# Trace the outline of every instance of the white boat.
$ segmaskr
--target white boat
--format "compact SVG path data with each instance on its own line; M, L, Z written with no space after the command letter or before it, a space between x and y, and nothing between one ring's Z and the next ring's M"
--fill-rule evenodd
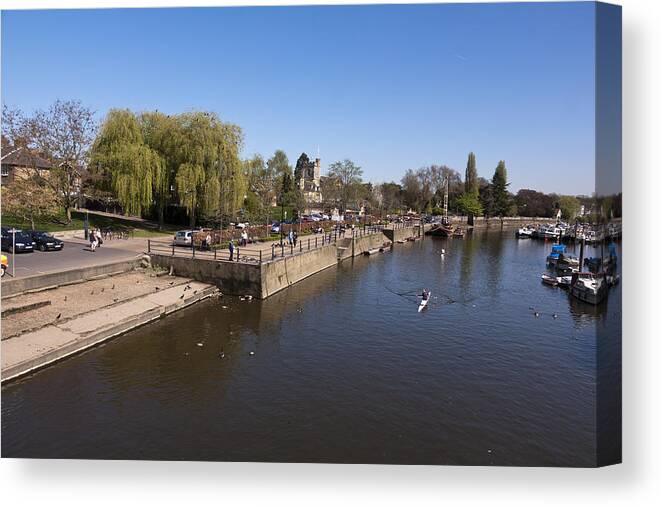
M570 287L570 294L580 300L595 305L600 303L606 298L608 287L604 276L590 273L578 273L572 276L576 277L575 280Z
M566 275L562 276L558 276L557 278L558 284L559 285L563 287L567 287L571 285L572 277L571 275Z
M530 227L526 226L517 230L516 235L519 238L528 238L532 237L532 236L534 229Z
M557 227L543 225L538 228L538 234L539 238L546 239L555 239L559 238L561 234L561 230Z
M430 291L427 295L427 299L424 299L424 296L420 303L418 308L418 312L420 312L425 309L431 297L431 293Z

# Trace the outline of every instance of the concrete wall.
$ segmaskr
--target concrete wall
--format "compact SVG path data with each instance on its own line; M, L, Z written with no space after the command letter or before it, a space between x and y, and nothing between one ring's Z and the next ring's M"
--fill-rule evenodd
M271 261L261 265L261 293L259 297L265 298L306 278L325 269L337 265L337 249L335 245L331 244L310 251L306 251L279 260Z
M394 243L398 241L406 240L411 237L416 237L419 235L418 226L413 227L409 227L390 229L392 228L385 228L382 233L391 241Z
M502 221L502 227L521 227L524 225L534 223L551 223L555 224L558 221L554 218L542 218L520 217L504 217ZM501 218L489 218L488 220L483 217L478 217L474 219L474 228L501 228ZM467 217L451 217L452 224L459 225L467 225Z
M151 253L150 256L152 265L168 269L172 268L175 275L184 277L188 277L198 281L215 284L223 293L234 295L250 295L257 298L262 298L262 291L261 282L262 278L260 265L240 262L222 262L211 259L176 257L169 255Z
M257 298L264 299L316 273L337 265L338 261L362 254L368 250L390 244L389 240L380 233L354 238L349 237L341 239L337 245L331 244L308 251L304 251L287 257L269 261L260 265L237 262L222 262L210 259L176 257L160 254L151 254L151 264L167 269L173 268L175 275L189 277L202 282L213 283L224 293L230 295L251 295ZM405 230L407 234L413 234L414 230L410 228Z
M361 255L372 249L390 245L391 241L381 233L377 233L366 236L356 238L353 247L353 256Z
M87 267L70 269L56 272L36 275L18 278L3 277L1 285L2 293L2 297L6 297L22 293L26 291L57 287L57 286L80 282L100 276L122 273L135 269L140 263L141 254L134 259Z

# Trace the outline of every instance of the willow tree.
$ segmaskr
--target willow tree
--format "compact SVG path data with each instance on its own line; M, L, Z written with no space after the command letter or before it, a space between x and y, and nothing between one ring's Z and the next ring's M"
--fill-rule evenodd
M172 201L172 190L175 184L175 180L181 161L178 156L178 147L183 141L176 117L156 111L142 113L137 117L145 144L160 155L165 165L163 177L153 189L153 196L158 216L159 226L163 228L165 209Z
M167 174L163 157L157 152L146 145L136 116L128 110L110 110L92 147L91 167L95 170L108 172L110 176L110 185L125 213L140 216L144 210L149 208L153 202L154 189L162 189L167 183Z
M242 142L242 135L239 127L221 122L216 114L203 112L183 113L177 117L180 142L177 143L175 157L179 163L175 180L180 203L185 206L188 212L191 226L194 226L198 215L219 217L222 221L223 216L231 215L242 205L247 186L247 179L242 170L239 155Z

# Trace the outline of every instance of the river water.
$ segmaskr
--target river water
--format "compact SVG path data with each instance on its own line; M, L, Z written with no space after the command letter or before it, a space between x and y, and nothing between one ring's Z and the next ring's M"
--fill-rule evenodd
M596 376L616 386L620 378L621 287L612 288L608 300L597 309L572 300L565 291L540 284L550 242L515 239L512 231L476 232L464 239L427 238L416 243L396 244L392 251L367 258L356 258L314 276L262 302L225 298L206 301L2 388L2 456L13 457L446 464L594 466L597 448L596 413ZM419 315L416 298L401 294L420 292L424 286L432 290L432 304ZM619 410L619 395L600 399L602 409ZM601 440L616 451L620 441ZM619 430L617 416L610 425Z

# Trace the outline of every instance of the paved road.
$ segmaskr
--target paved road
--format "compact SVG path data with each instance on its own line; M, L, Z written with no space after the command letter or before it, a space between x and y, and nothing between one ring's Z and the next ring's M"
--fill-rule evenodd
M87 243L75 241L65 241L63 250L47 252L36 251L31 253L16 254L15 265L15 277L22 277L75 268L84 267L132 258L142 251L133 244L105 246L98 248L95 252L91 252ZM4 251L3 252L8 258L8 272L5 276L11 273L12 267L12 254Z

